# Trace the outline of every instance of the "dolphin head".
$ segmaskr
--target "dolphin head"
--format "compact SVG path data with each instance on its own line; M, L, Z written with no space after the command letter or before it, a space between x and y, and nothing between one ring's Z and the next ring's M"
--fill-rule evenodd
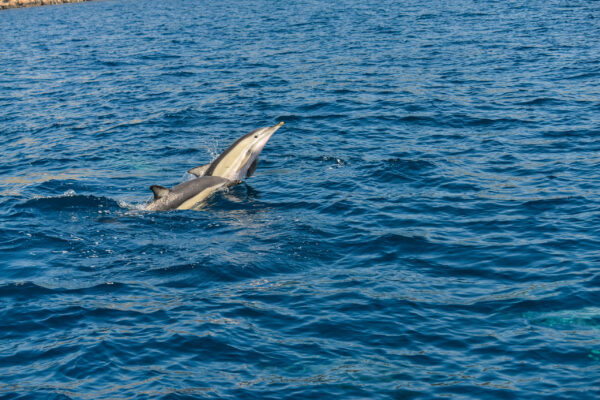
M234 181L240 180L252 175L256 166L258 157L271 137L284 123L281 122L276 125L257 129L243 136L234 143L212 162L204 174L207 176L217 176Z

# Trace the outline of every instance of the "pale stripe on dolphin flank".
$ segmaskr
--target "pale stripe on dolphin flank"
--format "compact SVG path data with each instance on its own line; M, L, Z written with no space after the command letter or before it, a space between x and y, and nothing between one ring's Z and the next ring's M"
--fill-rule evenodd
M185 201L177 207L177 210L182 210L191 209L195 208L210 195L216 190L227 183L220 183L213 186L208 187L193 197Z
M194 179L180 184L170 189L155 184L151 188L154 194L154 201L149 204L145 209L149 211L161 211L175 209L191 209L196 207L202 202L211 194L222 187L229 186L239 183L239 181L231 181L220 177L212 176L207 176Z

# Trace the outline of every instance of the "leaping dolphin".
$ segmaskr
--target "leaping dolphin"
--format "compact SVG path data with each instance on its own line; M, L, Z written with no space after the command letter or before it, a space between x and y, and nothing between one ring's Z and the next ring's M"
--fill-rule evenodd
M174 209L180 210L197 209L207 197L220 188L227 187L240 183L240 181L233 181L223 178L215 176L206 176L181 183L170 189L158 185L154 185L150 187L154 194L154 200L145 209L149 211L162 211Z
M198 178L177 185L170 189L155 184L149 188L154 192L154 200L146 206L146 210L153 211L196 209L214 192L219 189L239 184L244 177L250 177L256 169L259 155L270 138L284 123L280 123L274 126L257 129L245 135L236 141L211 163L187 171Z
M281 122L276 125L257 129L243 136L236 141L211 163L190 169L188 173L192 174L198 177L207 176L218 176L233 181L237 181L251 176L256 169L259 155L270 138L285 122Z

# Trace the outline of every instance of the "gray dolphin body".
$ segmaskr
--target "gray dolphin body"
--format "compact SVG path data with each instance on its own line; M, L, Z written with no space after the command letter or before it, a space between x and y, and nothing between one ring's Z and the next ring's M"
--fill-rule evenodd
M154 200L145 209L149 211L162 211L174 209L180 210L193 209L197 209L212 193L221 188L231 186L240 182L238 181L231 181L227 179L215 176L206 176L187 181L175 186L170 189L157 185L150 186L154 194Z
M198 177L207 176L218 176L233 181L237 181L251 176L257 167L258 157L271 136L285 123L281 122L274 126L257 129L243 136L236 141L211 163L190 169L188 172Z
M256 169L258 158L264 147L273 134L282 126L283 121L274 126L256 129L240 138L211 163L187 171L197 176L197 178L177 185L170 189L155 184L150 188L154 194L154 200L145 209L149 211L154 211L196 209L214 192L219 189L239 184L244 177L250 177Z

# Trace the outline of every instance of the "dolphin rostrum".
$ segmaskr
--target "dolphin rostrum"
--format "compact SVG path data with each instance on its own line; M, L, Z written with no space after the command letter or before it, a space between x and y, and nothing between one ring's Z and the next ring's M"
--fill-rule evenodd
M233 181L216 176L206 176L187 181L175 186L170 189L158 185L154 185L150 187L154 194L154 200L145 209L149 211L161 211L175 209L180 210L193 209L197 209L205 199L215 191L223 187L228 187L240 183L240 181Z
M270 138L285 122L281 122L276 125L257 129L243 136L236 141L211 163L190 169L188 173L192 174L198 177L207 176L221 177L233 181L238 181L244 178L250 177L256 169L259 155Z

